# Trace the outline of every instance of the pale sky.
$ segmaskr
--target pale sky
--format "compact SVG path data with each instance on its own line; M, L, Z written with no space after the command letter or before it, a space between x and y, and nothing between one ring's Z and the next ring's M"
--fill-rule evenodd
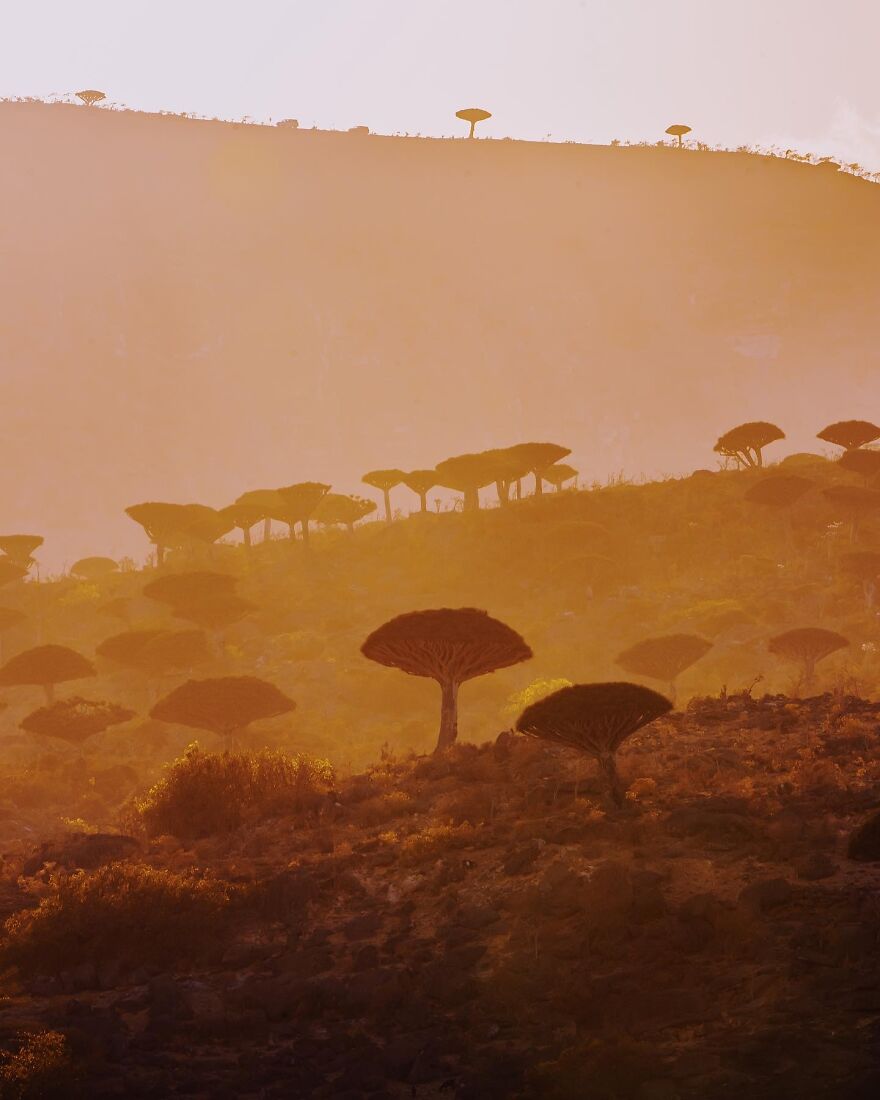
M453 117L460 106L485 106L495 116L481 127L484 136L599 142L656 139L671 121L691 124L696 139L725 146L777 144L857 162L880 171L880 0L588 0L90 0L82 5L63 0L2 0L0 7L0 96L46 96L94 86L107 92L109 100L140 110L163 110L266 121L295 116L304 125L336 130L363 124L380 133L462 134L465 126Z

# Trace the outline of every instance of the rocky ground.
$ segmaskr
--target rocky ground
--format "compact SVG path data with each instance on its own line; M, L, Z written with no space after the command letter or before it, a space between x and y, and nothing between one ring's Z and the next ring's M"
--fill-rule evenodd
M178 871L197 868L235 886L235 904L202 963L169 970L137 964L135 945L128 957L71 952L70 966L24 977L8 971L0 1004L0 1044L13 1051L25 1032L60 1031L68 1041L75 1067L58 1094L131 1097L412 1097L489 1098L526 1097L666 1100L713 1097L865 1099L880 1094L880 863L847 858L849 836L877 808L880 785L880 705L852 699L752 698L703 699L640 732L619 754L630 795L622 811L606 803L591 763L509 733L481 746L461 745L442 757L389 760L343 782L309 820L275 819L193 842L72 836L7 853L0 897L4 916L38 903L53 875L124 858Z

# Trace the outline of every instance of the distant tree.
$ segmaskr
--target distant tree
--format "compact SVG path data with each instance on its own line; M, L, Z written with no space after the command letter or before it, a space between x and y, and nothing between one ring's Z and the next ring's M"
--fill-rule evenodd
M435 470L416 470L405 473L402 478L402 484L418 495L420 502L420 509L423 513L428 511L427 500L427 493L437 485L437 474Z
M875 514L880 507L880 491L852 485L837 485L824 489L823 494L831 506L835 519L848 521L850 525L850 542L854 541L858 532L861 521L866 517Z
M72 649L58 645L43 645L19 653L4 664L0 670L0 686L16 686L34 685L44 688L47 704L54 703L54 687L60 683L96 675L96 670L90 661Z
M758 468L763 466L763 448L771 443L785 438L784 432L776 425L766 422L748 422L735 427L720 437L715 444L714 451L726 457L734 458L744 467Z
M458 692L461 684L469 680L530 659L533 653L521 636L505 624L475 608L425 610L406 613L388 621L369 636L360 649L365 657L385 666L397 668L411 675L436 679L441 688L441 720L436 752L448 748L457 738Z
M28 571L26 567L19 565L5 557L0 557L0 587L22 579L27 576Z
M849 420L832 423L817 434L817 438L842 447L846 450L852 450L872 442L880 438L880 427L870 422L861 420Z
M671 702L655 691L639 685L623 682L575 685L563 688L527 707L516 722L516 729L522 733L584 752L597 760L611 796L617 806L624 805L624 790L617 768L615 756L622 743L636 731L672 709Z
M328 493L322 499L313 515L314 521L325 526L344 525L352 534L356 523L377 510L376 502L351 495Z
M330 491L330 485L313 482L304 482L290 485L277 490L282 501L283 513L278 517L288 524L290 530L291 538L295 538L294 531L296 522L300 524L303 543L307 545L309 540L309 522L323 497Z
M151 599L171 606L183 603L213 598L233 593L237 585L237 578L233 575L209 571L199 570L175 573L170 573L146 584L143 588L143 595Z
M235 526L241 530L246 547L251 547L251 528L261 521L264 525L263 541L269 541L271 520L284 511L284 504L277 490L260 489L248 491L240 495L232 505L226 510L232 518Z
M669 135L677 138L678 146L681 147L683 143L684 136L691 132L691 127L684 124L673 124L668 127L665 132Z
M674 701L676 690L675 681L680 674L705 655L712 647L712 643L696 635L680 633L646 639L620 653L614 662L626 671L662 681L667 685Z
M579 472L576 468L564 463L556 463L545 470L542 478L555 487L556 492L560 492L565 482L577 478Z
M456 117L469 123L470 127L468 137L473 139L475 135L475 126L480 122L492 118L491 113L484 109L471 107L462 109L456 112Z
M146 675L164 675L173 672L188 671L210 657L206 635L200 630L145 629L124 632L107 639L96 648L96 655L139 671Z
M150 716L161 721L209 731L232 741L253 722L281 716L295 710L295 702L270 683L254 677L244 676L189 681L174 690L151 709Z
M464 454L451 457L437 464L436 469L437 485L463 493L465 511L475 511L479 509L479 490L495 481L496 473L491 462L487 462L485 452Z
M801 683L805 690L810 688L814 682L816 664L831 654L850 645L848 639L836 632L822 628L800 628L785 632L770 639L767 646L769 652L784 659L800 664L802 669Z
M84 581L99 581L118 571L118 564L113 558L98 556L92 556L77 560L70 568L70 574Z
M205 505L195 504L183 505L185 525L180 532L180 546L191 547L195 544L210 545L231 532L236 527L235 518L229 509L218 510Z
M135 712L106 701L93 701L76 696L38 709L25 717L20 724L24 731L65 741L71 744L78 745L95 735L104 731L111 726L126 722L135 716Z
M391 522L392 515L389 491L404 481L405 476L404 472L398 469L385 469L371 471L363 475L362 482L383 492L384 504L384 516L386 522Z
M106 94L102 91L91 89L87 89L74 93L82 102L88 106L93 106L106 98Z
M149 540L156 547L156 562L158 567L163 564L166 552L173 548L179 547L192 518L185 505L162 502L147 502L126 508L125 513L143 528Z
M36 535L19 534L15 535L0 536L0 552L4 553L8 559L18 565L28 568L34 563L33 554L44 542L43 537Z
M569 448L553 443L529 442L515 445L507 449L514 458L523 462L527 471L533 473L535 480L535 495L541 495L543 491L543 480L547 470L568 456L571 452Z
M880 575L880 552L874 551L857 551L841 555L840 562L842 569L853 576L861 582L866 606L869 610L873 608L875 601L877 580Z
M172 605L172 614L176 617L193 623L208 630L220 631L238 622L257 609L256 605L234 593L225 593L214 596L183 601Z
M844 451L836 464L848 472L863 477L866 485L880 474L880 450L871 450L859 448L855 448Z
M7 631L11 630L25 622L27 618L24 612L16 608L0 607L0 660L2 660L2 651L3 637Z

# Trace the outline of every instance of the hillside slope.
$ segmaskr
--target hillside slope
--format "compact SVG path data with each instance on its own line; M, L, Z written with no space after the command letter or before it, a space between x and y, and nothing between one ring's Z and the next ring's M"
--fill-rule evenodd
M830 418L869 413L877 327L880 190L868 182L819 168L749 155L501 142L440 141L273 129L55 105L0 104L2 233L0 343L5 411L0 510L4 529L36 529L50 537L44 561L56 566L84 552L130 553L142 544L120 509L138 499L194 499L220 506L246 488L317 477L351 491L363 470L381 465L426 466L452 453L530 438L557 438L569 445L584 476L672 472L707 463L714 438L734 421L758 416L780 421L800 447Z

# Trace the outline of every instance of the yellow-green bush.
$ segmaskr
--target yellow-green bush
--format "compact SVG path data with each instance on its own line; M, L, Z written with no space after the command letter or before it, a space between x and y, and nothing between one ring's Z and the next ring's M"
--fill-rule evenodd
M79 1075L73 1063L65 1036L57 1031L24 1032L19 1037L20 1048L15 1052L0 1052L0 1099L9 1100L50 1100L54 1098L70 1098L81 1095Z
M178 959L192 960L202 956L221 927L230 901L230 887L215 880L187 876L132 863L112 863L92 873L80 871L71 876L54 878L51 891L35 909L18 912L6 920L1 953L4 964L17 966L24 973L53 973L88 962L113 961L131 969L146 963L168 964Z
M276 816L301 815L317 811L333 784L334 772L329 762L302 756L291 756L279 751L205 753L194 743L183 755L169 765L164 776L149 792L138 807L145 828L150 835L172 834L186 840L230 832L246 823Z

